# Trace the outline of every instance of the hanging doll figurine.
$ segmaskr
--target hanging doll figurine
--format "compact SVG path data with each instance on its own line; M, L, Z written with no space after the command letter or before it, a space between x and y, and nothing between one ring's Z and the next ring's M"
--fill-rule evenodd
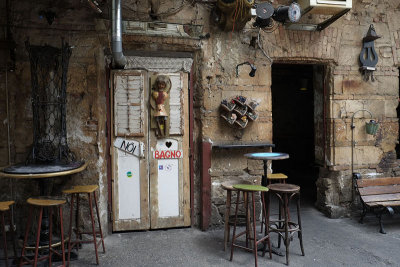
M171 86L171 82L168 76L162 75L157 76L157 77L153 87L152 97L155 102L155 107L153 107L154 111L154 115L156 122L158 131L155 131L161 136L165 136L167 133L166 129L167 125L166 124L168 116L165 106L165 101L167 100L169 91Z

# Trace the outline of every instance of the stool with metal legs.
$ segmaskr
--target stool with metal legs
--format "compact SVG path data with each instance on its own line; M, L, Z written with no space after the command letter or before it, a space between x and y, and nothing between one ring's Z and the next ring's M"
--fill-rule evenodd
M43 261L47 259L50 267L52 264L52 252L62 257L63 266L65 266L65 256L64 243L63 226L62 205L66 203L66 200L52 199L30 198L26 201L30 206L30 208L27 222L25 236L21 254L21 259L19 265L20 266L28 264L32 265L36 267L38 262L39 261ZM27 248L27 244L32 218L33 208L38 208L39 210L36 238L34 259L32 260L28 258L25 254ZM48 246L46 243L46 247L48 247L48 255L42 256L39 257L40 236L43 213L44 208L47 208L49 211L49 237ZM54 249L54 244L52 244L52 220L53 208L57 209L59 214L60 223L61 241L61 253Z
M274 232L278 233L278 247L280 247L281 237L284 241L284 244L286 248L286 264L289 265L289 246L293 235L297 232L300 243L301 251L304 257L304 250L302 236L302 231L300 211L300 187L296 185L290 184L285 184L277 183L268 185L269 191L268 196L269 194L267 207L268 211L267 218L269 217L270 209L270 203L271 195L277 196L279 203L279 216L278 220L269 220L269 231L270 233ZM289 207L290 201L294 198L296 198L297 216L297 222L291 221L289 217ZM283 212L283 218L281 217Z
M264 256L266 251L266 243L268 243L269 253L270 258L272 258L270 241L269 230L266 226L264 236L259 239L257 238L256 227L256 220L255 197L255 193L261 193L262 207L262 212L265 216L266 212L266 209L264 197L264 192L268 192L268 188L263 186L258 185L240 184L237 185L233 185L233 188L237 190L237 203L235 211L235 218L232 238L231 251L230 262L233 258L234 247L238 247L254 253L255 262L255 266L257 266L257 252L258 244L262 242L264 244L262 256ZM250 196L251 198L251 205L250 218L245 220L247 225L251 218L252 224L250 228L250 224L246 226L246 230L238 234L236 234L237 219L240 196L242 194L244 199L248 199L245 203L245 211L246 215L250 213L246 211L249 209ZM246 246L240 245L234 242L242 235L246 235ZM249 246L248 241L249 239L253 241L252 248ZM268 218L266 215L267 224L268 226ZM251 228L252 233L249 232Z
M100 219L96 196L97 185L86 185L82 186L75 186L71 189L63 190L63 193L71 195L70 220L69 230L68 253L68 262L70 262L70 252L75 245L78 249L80 243L93 243L95 251L96 259L96 264L99 265L98 252L98 248L100 241L103 248L103 253L105 253L105 249ZM80 232L78 227L79 223L79 194L87 194L89 202L89 210L91 221L92 231L88 232ZM75 234L77 238L74 240L72 240L72 222L73 214L74 198L77 202L77 206L75 220ZM93 212L93 207L92 202L94 201L97 217L98 225L99 227L97 232L95 226L95 222ZM82 234L88 234L92 235L93 239L88 241L82 240ZM100 237L98 240L95 235L99 235Z
M14 259L16 263L17 261L17 256L15 242L15 235L11 217L12 217L11 213L10 206L14 204L14 201L2 201L4 202L0 202L0 206L1 222L2 226L3 242L4 254L5 266L8 267L8 261L7 240L6 229L5 218L5 214L8 213L9 217L9 227L11 235L13 248L14 252Z

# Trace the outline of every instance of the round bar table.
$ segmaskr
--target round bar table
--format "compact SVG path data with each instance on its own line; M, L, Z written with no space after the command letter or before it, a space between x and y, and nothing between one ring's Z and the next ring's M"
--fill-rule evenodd
M254 153L250 153L243 155L247 158L257 160L263 160L264 166L264 175L262 178L261 185L263 186L267 186L267 175L268 167L267 165L269 160L277 160L288 159L289 157L290 156L286 153L274 152L258 152Z
M4 168L0 168L0 178L27 179L34 179L39 182L40 196L45 197L50 195L49 188L49 179L73 174L81 172L87 168L88 162L74 162L70 164L61 165L53 164L29 164L27 165L21 164L10 166ZM46 241L44 243L48 242L48 216L46 211L43 216L43 219L41 235L41 239Z

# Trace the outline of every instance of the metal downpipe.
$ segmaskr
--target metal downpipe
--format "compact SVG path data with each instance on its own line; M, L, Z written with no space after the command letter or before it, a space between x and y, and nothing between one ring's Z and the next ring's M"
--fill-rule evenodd
M122 27L121 4L121 0L113 0L112 3L112 45L113 65L114 67L119 69L123 69L127 62L127 60L124 54L123 55L122 42Z

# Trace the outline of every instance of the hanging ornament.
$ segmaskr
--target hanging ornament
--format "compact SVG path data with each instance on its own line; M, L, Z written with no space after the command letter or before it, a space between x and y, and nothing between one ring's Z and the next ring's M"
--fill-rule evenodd
M368 31L366 36L363 39L363 47L359 57L359 59L361 63L360 71L362 72L365 81L368 81L370 76L372 81L376 81L375 80L373 76L373 72L377 69L375 67L378 61L378 56L374 48L374 41L382 36L378 36L375 31L374 26L371 24Z

